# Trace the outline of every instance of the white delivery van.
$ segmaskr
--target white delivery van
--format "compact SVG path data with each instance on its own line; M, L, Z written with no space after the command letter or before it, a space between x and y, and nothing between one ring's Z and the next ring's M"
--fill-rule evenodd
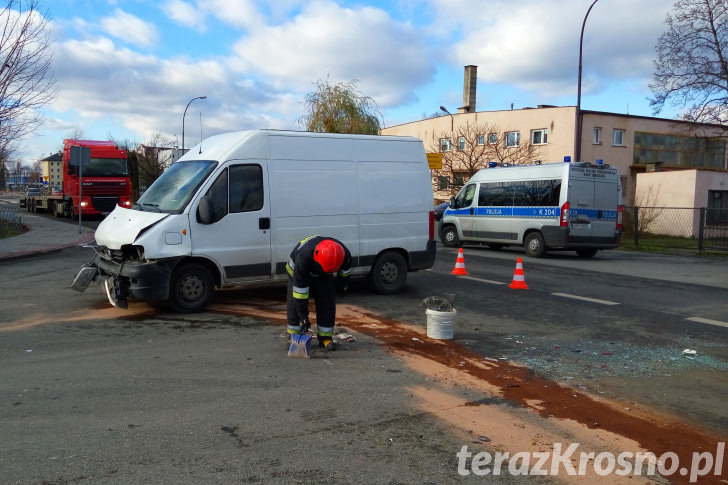
M118 206L97 226L95 256L78 273L71 287L83 292L93 279L103 283L113 305L125 307L127 298L166 303L176 312L201 311L211 300L215 287L261 286L288 279L285 267L295 243L310 235L332 236L342 241L352 253L352 275L368 275L375 290L384 294L397 292L405 286L407 272L431 268L435 258L433 197L430 173L422 140L408 137L351 135L269 130L256 130L215 135L194 147L163 173L130 210Z
M540 257L548 250L575 250L581 257L592 257L601 249L615 248L619 245L622 229L622 193L618 169L598 161L594 164L583 162L573 163L569 162L533 165L484 168L473 175L444 212L440 229L440 237L446 246L457 247L464 243L484 243L495 249L508 245L523 245L527 256Z

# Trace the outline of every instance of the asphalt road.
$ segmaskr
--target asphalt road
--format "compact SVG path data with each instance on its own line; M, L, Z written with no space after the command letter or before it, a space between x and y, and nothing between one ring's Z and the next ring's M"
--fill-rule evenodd
M452 384L425 372L414 372L407 361L365 333L356 332L357 341L330 356L316 352L308 362L285 358L283 325L273 316L283 313L283 289L219 292L214 311L185 316L163 313L137 303L128 312L110 307L98 287L80 295L66 288L78 267L91 257L88 250L77 248L54 254L0 264L0 397L0 478L5 483L260 483L357 483L548 482L527 477L460 477L456 454L462 446L487 447L492 423L477 423L465 434L431 412L420 398L422 392L453 392ZM540 260L523 259L528 290L509 289L518 252L465 248L467 276L451 276L457 252L443 247L433 270L412 274L406 292L395 296L373 295L362 281L355 281L343 302L423 330L427 326L422 300L431 295L454 294L458 313L454 341L488 359L526 364L535 373L592 394L624 402L626 408L641 402L728 437L725 414L727 349L728 289L709 272L725 273L723 259L707 264L689 257L670 261L674 280L685 266L687 282L664 279L665 258L607 252L588 262L565 253ZM457 387L458 398L465 404L493 399L481 389ZM218 309L243 304L263 306L262 318ZM684 348L698 349L695 357L683 357ZM691 281L705 271L707 285ZM522 412L506 402L501 404L516 414Z

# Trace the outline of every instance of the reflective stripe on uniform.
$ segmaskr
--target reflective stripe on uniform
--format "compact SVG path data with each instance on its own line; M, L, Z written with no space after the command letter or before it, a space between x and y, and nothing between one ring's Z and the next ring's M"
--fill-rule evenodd
M351 273L351 268L344 270L340 270L338 274L343 277L348 277Z
M334 327L317 327L317 335L319 336L328 337L332 337L334 334Z
M303 330L302 326L287 325L287 333L292 334L302 334Z
M293 286L292 289L292 294L294 298L299 299L308 299L309 297L309 287L299 287Z

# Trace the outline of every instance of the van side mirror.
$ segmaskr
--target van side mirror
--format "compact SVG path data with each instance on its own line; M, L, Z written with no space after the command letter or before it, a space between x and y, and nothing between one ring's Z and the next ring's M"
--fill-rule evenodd
M197 210L197 221L202 224L210 224L213 219L213 215L212 202L209 196L203 196L200 200Z
M456 208L455 203L455 197L451 197L449 203L449 207L454 208Z

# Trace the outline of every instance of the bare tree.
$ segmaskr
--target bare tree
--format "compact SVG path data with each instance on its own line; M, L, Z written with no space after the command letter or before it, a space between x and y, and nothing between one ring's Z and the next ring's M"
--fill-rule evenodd
M0 12L0 147L5 148L27 134L33 133L43 120L37 110L52 100L56 93L56 85L52 74L48 22L47 18L38 12L38 0L6 0L4 8Z
M455 195L465 182L479 170L488 166L489 162L497 162L498 164L521 165L534 163L541 155L540 147L533 145L528 141L521 140L518 132L508 129L504 130L495 125L466 123L457 127L452 131L442 132L433 136L432 144L429 151L443 153L443 163L442 170L433 170L433 190L441 194L450 196Z
M378 134L381 127L380 116L376 103L373 99L360 93L356 88L357 80L335 83L318 80L316 84L316 90L306 95L305 100L307 112L297 121L306 131L332 133L367 134L374 135Z
M724 125L728 124L728 62L726 58L728 45L728 0L677 0L666 19L667 30L659 38L656 46L657 56L655 63L656 70L649 86L653 94L650 103L654 114L658 114L668 101L673 106L685 109L680 118L687 121Z
M164 138L160 133L154 133L151 138L147 143L139 145L138 152L138 166L139 182L140 186L147 187L159 177L167 167L167 161L171 158L163 155L168 154L175 145L175 141Z

